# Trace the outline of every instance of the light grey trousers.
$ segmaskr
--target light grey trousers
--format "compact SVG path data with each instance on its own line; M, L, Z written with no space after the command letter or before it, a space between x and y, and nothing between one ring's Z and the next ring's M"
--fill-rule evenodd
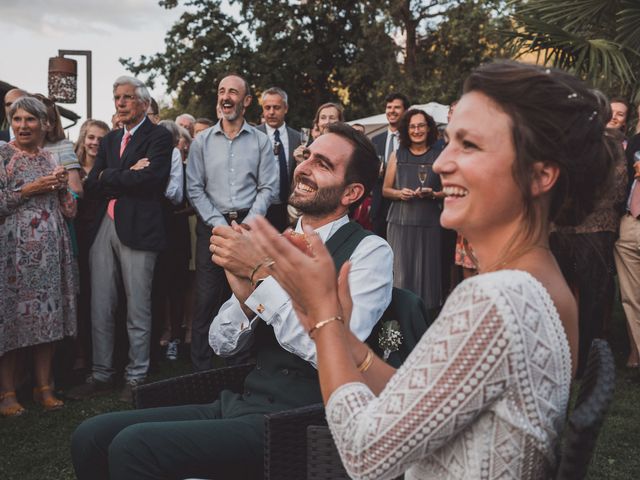
M127 328L129 343L129 361L124 375L127 381L145 379L149 367L150 345L152 320L151 309L151 295L153 275L157 256L156 252L134 250L122 244L117 236L114 221L105 214L90 250L91 290L91 310L93 357L92 375L95 379L105 382L111 380L114 372L113 365L113 356L115 332L115 316L118 304L118 287L121 281L126 295L127 311Z

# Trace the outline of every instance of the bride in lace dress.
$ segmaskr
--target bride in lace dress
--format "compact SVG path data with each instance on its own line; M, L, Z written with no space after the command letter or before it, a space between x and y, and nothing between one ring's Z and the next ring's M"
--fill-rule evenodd
M307 231L313 257L303 255L260 218L252 223L258 241L274 260L273 275L291 296L299 316L316 344L321 385L329 425L343 462L352 479L392 479L404 473L406 479L527 479L548 478L555 464L554 451L562 429L578 352L577 305L547 244L550 221L560 225L580 222L590 211L599 191L605 188L612 166L612 141L604 128L611 114L605 97L566 73L513 62L497 62L480 67L466 80L464 93L446 130L447 146L433 167L441 177L445 199L441 222L444 227L457 230L473 244L481 275L463 281L449 297L439 317L397 372L374 355L345 328L351 308L348 285L348 263L343 267L337 281L333 262L315 235Z

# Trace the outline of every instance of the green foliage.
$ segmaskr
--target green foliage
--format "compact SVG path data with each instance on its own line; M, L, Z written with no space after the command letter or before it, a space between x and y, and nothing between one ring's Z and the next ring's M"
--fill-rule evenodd
M226 72L234 72L245 73L251 71L251 54L248 37L240 32L240 23L232 17L222 12L219 0L190 0L189 4L197 9L193 11L189 10L183 13L180 19L167 33L165 41L165 51L149 57L143 56L136 63L131 59L121 60L124 65L136 75L146 73L151 84L158 75L165 77L169 90L177 93L176 101L179 105L194 108L189 111L196 116L206 116L215 119L215 102L217 85ZM177 5L177 0L167 0L162 3L166 8L172 8Z
M427 2L406 0L332 0L299 2L276 0L230 0L231 5L240 9L240 16L225 13L220 0L161 0L160 5L169 9L181 4L188 9L167 33L164 51L149 57L121 60L135 75L146 74L151 82L159 76L165 78L169 91L176 95L173 108L163 116L186 110L197 116L215 117L216 86L227 72L238 72L249 80L255 95L276 84L289 93L289 123L296 127L308 126L318 105L328 101L340 101L346 106L346 118L356 118L381 112L385 95L392 91L403 90L414 102L449 101L459 96L462 81L469 71L483 61L501 52L496 31L504 22L504 14L496 9L505 3L500 0L432 0ZM247 113L248 120L257 122L261 112L255 100ZM402 34L407 41L403 48L394 41Z
M635 74L640 67L640 3L635 0L523 0L511 2L516 6L514 29L506 33L513 55L518 56L534 52L541 62L574 72L612 95L638 96L637 92L640 85Z
M415 81L416 97L425 101L434 100L447 104L460 97L465 78L473 68L494 58L504 58L507 54L501 43L500 31L505 28L509 21L507 15L496 15L496 2L464 2L447 11L443 21L419 44L418 57L418 68L423 74L426 81Z

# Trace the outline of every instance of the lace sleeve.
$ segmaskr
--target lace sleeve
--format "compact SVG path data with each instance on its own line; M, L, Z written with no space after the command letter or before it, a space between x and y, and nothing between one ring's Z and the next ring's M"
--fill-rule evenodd
M344 385L333 393L327 405L327 419L344 465L353 479L382 479L395 478L415 463L451 440L503 395L510 383L509 362L510 335L506 325L511 311L498 288L490 288L477 282L466 281L453 292L436 322L426 333L405 363L392 378L377 399L364 384L354 383Z

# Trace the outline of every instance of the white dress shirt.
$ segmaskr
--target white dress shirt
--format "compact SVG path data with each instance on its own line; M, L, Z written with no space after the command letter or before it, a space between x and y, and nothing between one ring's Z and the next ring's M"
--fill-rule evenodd
M268 277L258 286L244 304L257 314L251 320L246 317L237 298L233 296L223 304L211 325L209 335L209 342L214 351L221 356L231 356L249 347L253 338L252 334L261 319L273 327L276 338L283 348L316 366L316 353L315 344L298 320L288 295L272 277ZM391 300L393 277L393 253L386 240L374 235L369 235L362 240L356 248L350 258L351 266L349 281L353 303L353 310L349 325L354 334L363 341L367 338L389 304ZM349 221L346 216L325 225L316 230L323 242L327 241L338 229ZM302 232L300 219L296 227L296 232Z
M388 163L389 159L386 154L389 150L389 143L392 142L392 152L394 152L398 149L399 145L399 133L397 130L394 132L388 129L385 145L385 158L384 160L386 165Z
M179 149L174 147L172 153L170 174L166 190L165 191L165 197L174 205L178 205L182 202L184 193L184 175L182 163L182 156Z

